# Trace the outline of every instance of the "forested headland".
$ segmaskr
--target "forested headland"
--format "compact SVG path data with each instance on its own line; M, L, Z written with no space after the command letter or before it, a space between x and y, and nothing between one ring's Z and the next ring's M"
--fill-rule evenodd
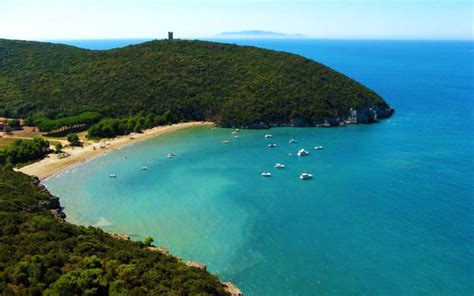
M381 97L371 90L350 78L319 63L297 55L251 47L200 41L169 40L153 41L111 50L100 51L88 50L60 44L0 39L0 116L15 118L33 119L45 129L52 129L62 124L75 124L85 122L90 126L102 118L122 119L142 112L162 115L168 112L174 121L206 120L213 121L222 126L247 127L337 125L354 115L352 110L359 110L361 115L355 116L355 123L366 123L390 116L393 111Z

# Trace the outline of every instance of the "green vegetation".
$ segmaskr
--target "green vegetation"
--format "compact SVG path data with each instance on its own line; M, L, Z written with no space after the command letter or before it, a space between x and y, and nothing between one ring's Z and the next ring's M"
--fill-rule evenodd
M156 115L152 113L145 115L141 113L135 116L131 116L127 118L114 119L110 118L101 120L100 122L92 126L88 130L88 138L112 138L116 136L129 134L132 132L141 133L143 129L148 129L156 126L174 123L169 111L161 115Z
M154 241L155 240L151 237L149 236L145 238L144 241L145 246L151 246Z
M48 141L38 137L32 140L22 139L17 139L12 142L9 146L0 150L0 166L7 164L14 166L27 163L36 160L42 159L48 154L50 145Z
M59 206L56 201L43 186L35 184L32 178L5 168L0 170L0 294L5 295L167 295L225 295L222 285L215 276L196 268L189 267L170 256L147 250L144 243L115 239L110 235L97 228L72 225L54 217L50 210L56 211Z
M76 116L70 116L57 119L50 119L43 117L29 117L27 121L32 125L36 125L42 131L48 132L62 128L71 127L79 125L89 126L93 124L98 122L102 117L102 115L96 112L86 112Z
M81 146L81 142L78 135L76 133L72 133L68 135L67 138L68 141L71 146Z
M14 138L0 138L0 151L2 148L6 148L10 146L15 140Z
M63 147L61 143L60 142L56 142L58 143L55 143L55 153L60 153L62 151Z
M12 119L7 122L8 126L12 129L17 129L21 128L20 121L21 120L16 119Z
M388 106L377 94L355 81L321 64L297 55L244 46L197 41L153 41L118 49L103 51L93 51L57 44L0 39L0 115L17 118L22 117L47 118L53 121L87 112L97 112L108 118L123 118L143 111L158 114L170 111L175 121L199 120L211 120L223 126L247 126L261 122L272 125L295 124L301 122L311 125L317 124L321 119L339 117L347 114L349 109L376 105L383 108ZM43 118L43 128L59 127L65 123L54 124Z

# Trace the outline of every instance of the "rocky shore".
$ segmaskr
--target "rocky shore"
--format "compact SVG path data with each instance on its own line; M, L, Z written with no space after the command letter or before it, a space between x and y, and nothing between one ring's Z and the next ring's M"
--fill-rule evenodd
M249 129L268 129L274 127L341 127L354 124L368 124L375 123L382 119L389 118L395 111L392 107L388 106L373 105L355 109L350 107L346 112L338 116L319 118L314 118L310 120L299 118L294 118L287 122L266 122L262 121L244 126L234 126L230 123L221 124L222 127L246 128Z

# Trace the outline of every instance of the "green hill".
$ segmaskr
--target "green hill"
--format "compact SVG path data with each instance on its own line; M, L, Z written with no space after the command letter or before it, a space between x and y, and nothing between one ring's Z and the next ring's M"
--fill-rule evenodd
M368 123L391 115L393 111L380 96L357 82L321 64L297 55L244 46L198 41L165 40L148 42L123 48L101 51L88 50L60 44L0 39L0 116L17 117L26 117L34 114L52 119L89 112L98 112L107 117L122 117L142 111L162 114L169 110L176 120L212 120L222 126L249 127L260 127L286 125L338 125L342 122Z
M0 295L9 295L226 295L223 286L215 276L196 268L187 266L173 257L146 249L143 243L117 239L97 228L72 225L56 217L60 212L58 199L51 196L45 188L37 184L34 179L23 174L0 168Z

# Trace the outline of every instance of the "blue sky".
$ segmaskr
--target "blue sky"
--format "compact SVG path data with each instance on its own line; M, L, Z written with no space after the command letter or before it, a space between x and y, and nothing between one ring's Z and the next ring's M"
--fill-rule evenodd
M51 39L147 38L164 38L168 30L174 31L177 37L188 38L211 37L225 31L235 31L259 29L287 33L296 33L315 38L358 39L473 39L474 11L472 1L442 0L298 0L294 1L286 0L273 1L269 0L230 0L226 1L173 0L0 0L0 38L28 39L32 40Z

